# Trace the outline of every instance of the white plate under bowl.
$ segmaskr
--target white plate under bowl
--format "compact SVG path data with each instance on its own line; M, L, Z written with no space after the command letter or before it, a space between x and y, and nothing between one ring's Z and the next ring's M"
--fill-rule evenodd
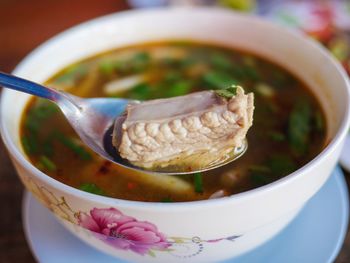
M260 262L278 263L282 262L286 263L303 262L314 263L333 262L339 252L347 231L349 214L349 204L347 187L342 170L338 166L328 181L322 188L308 203L293 222L279 234L271 240L254 250L234 259L223 261L226 263L231 262L240 263L247 262L251 263ZM102 253L87 245L68 232L53 216L49 211L36 201L32 195L26 192L23 201L23 222L27 240L36 259L41 263L60 263L64 262L75 263L120 263L125 262Z

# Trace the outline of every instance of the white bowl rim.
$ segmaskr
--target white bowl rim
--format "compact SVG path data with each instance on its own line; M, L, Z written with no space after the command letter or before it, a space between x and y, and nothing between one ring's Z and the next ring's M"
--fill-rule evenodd
M162 210L165 209L178 209L208 206L219 206L224 205L228 202L238 202L245 199L254 198L259 194L270 192L277 188L289 183L293 180L303 176L326 156L331 155L333 151L341 141L347 134L350 123L350 81L346 72L337 60L333 58L327 49L317 42L299 32L292 30L286 30L286 28L268 21L260 17L248 14L244 14L235 12L221 8L205 7L177 7L169 8L159 7L140 10L130 10L122 11L98 17L79 24L65 30L42 43L28 54L16 67L13 72L15 74L20 71L23 66L30 62L31 58L36 56L39 51L56 42L66 35L71 34L91 24L99 23L124 16L136 15L140 13L152 13L175 12L187 10L194 12L228 13L237 17L253 19L258 23L265 24L272 28L283 29L288 34L305 42L326 57L333 66L337 69L344 81L347 88L346 93L348 102L345 107L345 114L340 126L335 135L324 149L320 153L307 163L292 173L266 185L226 197L215 199L181 202L168 203L125 200L111 197L97 195L86 192L65 184L57 180L50 177L38 169L32 164L25 157L11 140L3 118L0 118L0 130L3 141L8 150L17 161L33 174L50 186L77 197L86 199L107 205L117 205L120 207L129 207L133 206L145 209L149 208ZM14 91L4 89L0 97L0 109L1 111L5 93Z

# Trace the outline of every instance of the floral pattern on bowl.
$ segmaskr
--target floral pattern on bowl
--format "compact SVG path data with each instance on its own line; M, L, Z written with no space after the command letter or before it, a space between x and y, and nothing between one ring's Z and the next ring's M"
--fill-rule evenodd
M187 258L195 256L202 252L204 248L203 243L214 243L222 241L234 241L242 235L233 235L228 237L206 240L202 239L197 236L189 238L187 237L169 237L162 233L155 224L147 221L142 221L130 216L126 215L118 209L113 207L107 208L92 208L89 212L73 210L63 196L58 197L52 192L44 186L40 186L29 177L25 177L23 182L26 186L40 202L57 216L75 225L83 228L90 232L93 236L116 249L134 252L142 256L147 255L152 257L156 257L156 252L166 252L178 258Z
M78 217L78 221L79 225L96 233L98 238L103 240L114 247L125 250L131 250L142 255L146 254L152 249L162 250L168 248L170 245L163 233L159 232L155 225L146 221L139 221L132 217L124 215L124 214L115 208L101 209L95 208L90 211L90 214L80 213Z

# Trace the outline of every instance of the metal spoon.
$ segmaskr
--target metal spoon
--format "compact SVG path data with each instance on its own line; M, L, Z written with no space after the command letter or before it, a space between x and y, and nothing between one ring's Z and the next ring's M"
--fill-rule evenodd
M94 151L104 158L110 161L127 168L150 173L156 173L172 175L173 174L188 174L201 172L211 170L227 164L237 159L244 154L247 148L246 140L242 147L233 149L232 153L227 158L208 166L195 170L187 171L180 171L172 167L168 168L164 168L157 170L146 170L140 167L137 167L131 164L126 160L120 157L118 153L112 145L112 132L114 121L125 109L130 100L119 98L94 98L84 99L62 91L55 90L27 80L8 74L0 72L0 85L4 87L30 94L50 100L58 105L71 125L84 143Z

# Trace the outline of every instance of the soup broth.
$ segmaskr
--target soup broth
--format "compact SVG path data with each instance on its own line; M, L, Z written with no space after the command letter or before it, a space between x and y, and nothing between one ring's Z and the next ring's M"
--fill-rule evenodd
M23 115L21 126L21 137L24 150L33 165L53 178L63 183L88 192L122 199L159 202L174 202L200 200L227 196L261 186L277 180L299 168L316 156L325 145L326 126L324 114L316 98L302 82L283 68L253 54L209 44L184 41L171 41L131 46L110 51L75 63L63 69L45 83L48 86L63 90L82 97L122 97L141 100L178 96L201 90L226 88L234 84L242 86L246 92L253 92L255 96L255 109L253 125L247 135L249 146L244 156L229 165L207 172L193 175L177 176L150 175L128 170L106 161L85 147L68 123L58 107L46 100L33 98L28 105Z

